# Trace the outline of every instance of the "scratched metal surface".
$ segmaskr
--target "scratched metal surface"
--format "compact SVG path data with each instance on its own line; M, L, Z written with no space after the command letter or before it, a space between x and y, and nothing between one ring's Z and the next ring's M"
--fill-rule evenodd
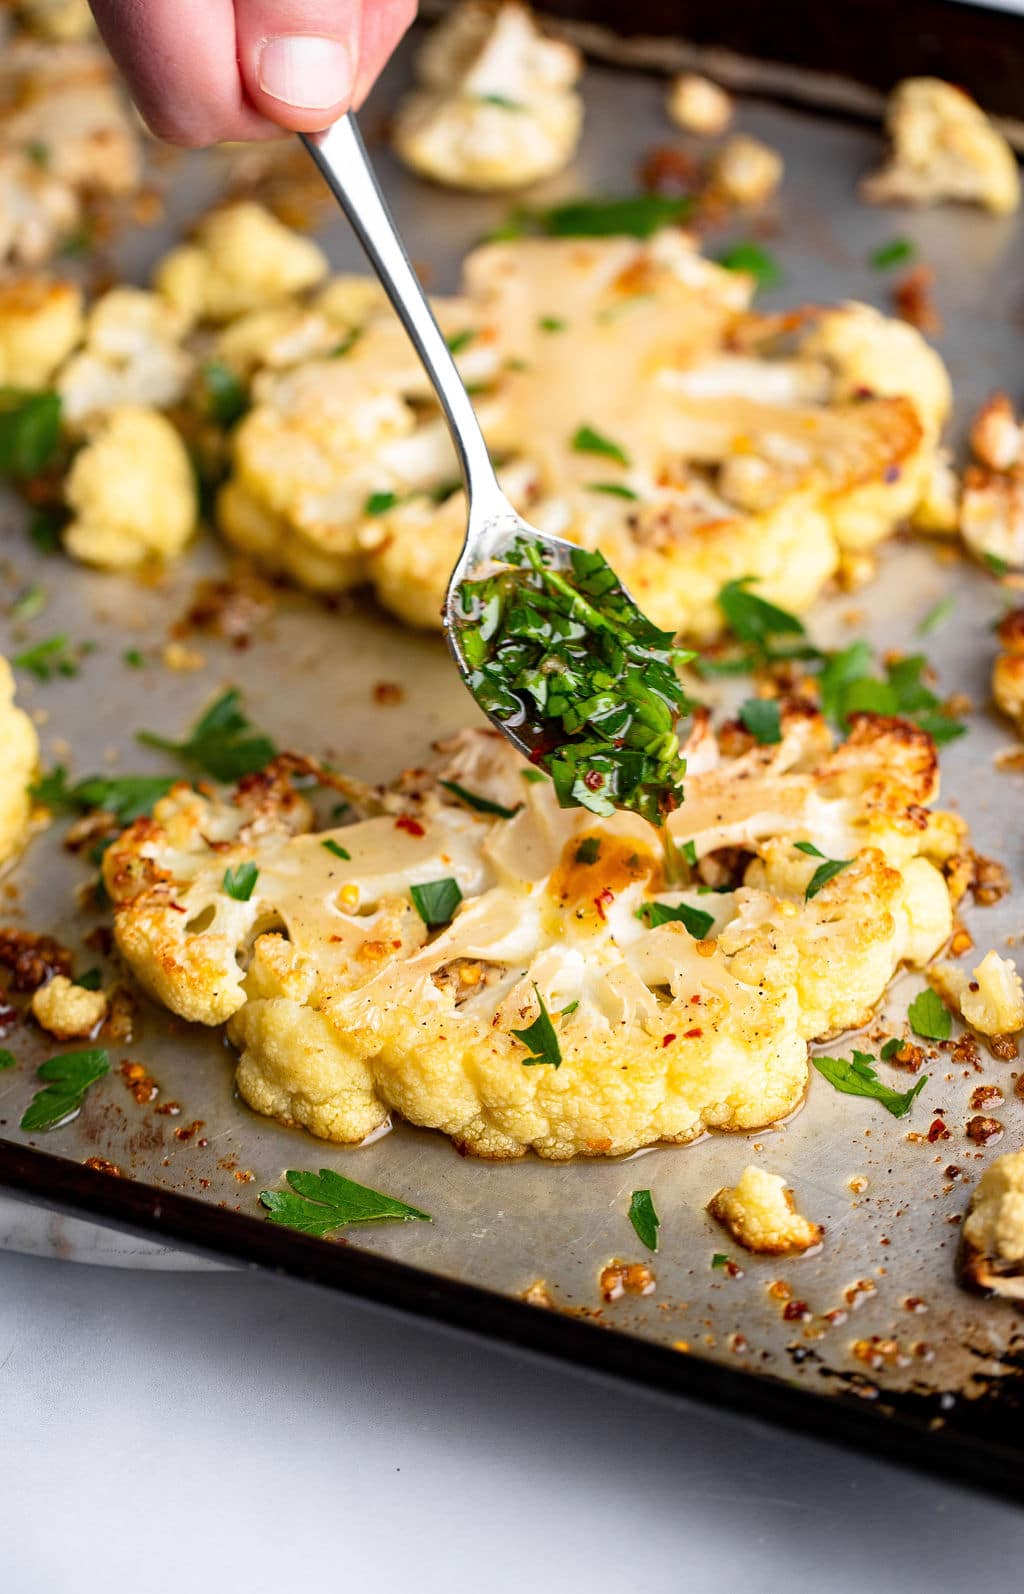
M13 1041L20 1066L0 1077L0 1135L74 1160L102 1155L136 1179L254 1215L258 1190L278 1183L286 1167L331 1166L428 1209L435 1223L372 1228L349 1243L512 1296L542 1278L559 1307L600 1315L603 1326L822 1389L964 1391L1020 1351L1021 1315L962 1295L952 1281L958 1216L988 1157L1024 1139L1024 1101L1013 1093L1013 1065L990 1063L966 1076L940 1056L912 1120L899 1123L874 1104L836 1094L815 1076L806 1106L785 1126L751 1137L711 1136L690 1147L657 1149L623 1162L487 1164L457 1157L444 1137L403 1126L364 1149L337 1149L255 1117L233 1094L231 1053L219 1037L175 1022L145 1003L142 1031L70 1126L33 1141L17 1128L45 1050L26 1028ZM203 639L204 668L190 675L123 667L124 646L159 647L200 574L222 568L217 542L209 536L155 588L32 554L9 507L2 547L0 597L40 580L50 595L45 613L27 627L0 622L2 652L60 630L98 643L76 679L43 685L20 673L20 701L39 717L45 764L66 760L75 772L165 768L132 741L139 725L177 735L218 688L242 684L252 717L282 744L329 757L361 777L385 777L473 715L438 638L415 635L372 612L333 612L296 594L287 598L244 655ZM885 304L886 280L866 268L866 251L897 233L911 237L936 272L943 349L958 391L957 437L979 399L996 385L1016 389L1024 360L1024 227L955 208L922 214L870 211L854 201L855 179L878 154L879 138L865 127L751 103L742 106L739 124L784 151L788 175L775 212L758 229L784 265L786 283L763 298L766 306L857 296ZM919 620L945 592L956 593L955 618L927 644L946 688L965 691L984 706L1000 589L985 573L918 545L887 548L878 580L864 595L822 603L812 627L823 643L852 635L840 617L853 606L864 612L859 629L881 647L914 648ZM704 1211L708 1197L753 1159L784 1175L828 1236L819 1256L781 1263L743 1256L740 1279L710 1268L716 1250L738 1255ZM572 170L531 197L631 189L636 161L651 144L673 136L662 117L660 81L591 69L585 142ZM996 773L993 760L1008 735L982 706L966 738L944 753L944 799L969 814L976 846L1022 872L1024 776ZM410 178L378 147L379 166L414 258L429 265L433 287L454 287L460 254L505 213L508 203L434 191ZM76 947L98 918L75 908L87 869L60 849L60 825L37 838L4 886L3 921L51 932ZM663 1221L655 1294L602 1307L597 1276L608 1260L641 1255L625 1215L632 1188L651 1187ZM204 155L174 168L167 227L132 234L117 245L122 269L142 281L154 258L223 178L217 157ZM999 1083L1005 1094L1003 1144L980 1153L964 1135L970 1092L981 1082ZM142 1061L181 1113L173 1118L136 1104L115 1068L124 1055ZM981 952L1022 929L1019 895L967 916ZM361 264L344 222L327 214L321 234L339 268ZM874 1334L897 1343L883 1367L865 1367L853 1344ZM364 120L371 131L408 70L403 59L394 66ZM781 1278L807 1307L808 1321L787 1320L768 1286ZM908 1142L907 1130L925 1131L941 1106L952 1138L935 1146ZM370 689L381 678L403 684L403 703L377 707ZM844 1323L825 1320L861 1280L869 1284ZM890 1008L897 1017L921 980L900 981Z

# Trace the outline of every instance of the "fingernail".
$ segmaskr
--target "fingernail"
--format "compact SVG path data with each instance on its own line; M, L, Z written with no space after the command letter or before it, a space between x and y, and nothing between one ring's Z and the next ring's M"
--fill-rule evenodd
M341 40L314 35L282 35L268 40L261 50L258 66L259 86L268 96L303 110L327 110L349 99L353 84L352 62L348 48Z

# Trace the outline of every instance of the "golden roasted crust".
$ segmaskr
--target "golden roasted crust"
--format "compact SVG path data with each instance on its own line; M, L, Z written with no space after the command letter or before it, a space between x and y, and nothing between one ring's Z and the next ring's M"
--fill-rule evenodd
M708 1204L707 1210L746 1250L763 1255L783 1255L803 1252L821 1244L824 1232L821 1226L804 1218L796 1209L794 1196L781 1177L752 1165L746 1168L735 1188L721 1188Z
M1007 613L1000 622L996 633L1001 649L993 663L992 688L995 701L1002 713L1013 722L1019 736L1024 737L1024 607Z
M984 1172L975 1189L962 1230L957 1266L961 1282L968 1288L982 1294L997 1295L1016 1302L1024 1302L1024 1150L998 1156Z

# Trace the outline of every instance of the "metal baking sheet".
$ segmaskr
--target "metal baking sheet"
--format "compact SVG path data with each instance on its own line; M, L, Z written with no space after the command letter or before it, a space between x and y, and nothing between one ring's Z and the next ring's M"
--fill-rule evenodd
M893 1120L874 1104L835 1094L816 1076L804 1109L771 1133L723 1136L614 1161L485 1163L459 1157L444 1137L402 1125L363 1149L336 1148L257 1117L233 1093L233 1055L218 1035L180 1023L143 1001L141 1031L66 1129L32 1138L17 1127L46 1049L27 1026L12 1041L20 1066L0 1076L0 1184L47 1203L295 1274L667 1389L805 1426L1019 1494L1024 1445L1024 1324L1019 1310L965 1296L952 1282L958 1218L987 1159L1024 1139L1024 1100L1013 1092L1014 1065L990 1063L968 1075L941 1056L911 1122ZM413 634L360 602L330 606L287 591L248 651L193 638L206 662L192 673L124 668L123 648L162 644L201 576L223 570L226 556L211 534L157 583L93 572L32 551L9 504L0 567L6 596L38 580L49 594L45 615L28 627L0 623L4 654L57 630L96 644L76 678L41 684L20 673L19 699L38 719L45 765L66 761L75 773L166 769L133 741L139 726L178 736L219 688L241 685L252 719L284 745L318 754L367 779L384 778L424 753L430 741L473 718L439 637ZM998 385L1013 391L1024 362L1024 225L952 208L921 214L868 210L854 200L855 180L880 152L872 130L765 104L745 103L739 124L784 152L787 178L775 211L721 238L757 232L782 262L786 279L764 306L859 297L885 305L886 279L866 267L867 251L897 233L911 238L936 274L943 350L958 392L957 437L981 397ZM944 800L969 815L976 847L1022 873L1024 776L996 771L994 757L1010 738L986 707L994 620L1005 597L991 576L928 545L898 540L883 551L878 579L865 593L823 601L812 622L822 643L866 633L880 648L919 649L919 621L946 592L956 595L954 620L926 643L946 689L967 692L977 705L969 735L944 752ZM534 197L632 190L639 157L669 136L659 80L591 68L585 82L588 123L575 167ZM326 1245L263 1223L256 1194L278 1184L286 1167L332 1166L433 1213L433 1225L381 1226ZM784 1175L828 1236L819 1256L782 1262L739 1255L704 1211L708 1197L753 1159ZM440 192L416 182L377 146L378 163L412 253L438 290L454 287L460 255L507 211L507 201ZM53 933L95 963L82 938L102 918L75 905L89 869L62 850L62 824L39 836L3 885L2 922ZM167 225L129 235L115 246L122 269L138 279L223 179L222 157L209 155L172 166ZM608 1260L642 1255L625 1217L631 1190L650 1186L664 1224L653 1295L603 1303L597 1279ZM981 1152L964 1135L970 1092L987 1081L1003 1088L1003 1143ZM981 952L1022 930L1019 894L967 916ZM117 1069L124 1056L142 1062L159 1087L158 1101L140 1106ZM326 214L322 235L338 268L361 264L345 223ZM408 73L405 57L394 64L363 120L371 133ZM926 1128L942 1106L952 1138L933 1146L906 1138ZM556 1310L523 1305L522 1292L544 1279ZM381 707L372 690L383 679L403 687L402 701ZM115 1179L82 1166L88 1157L107 1158L129 1177ZM718 1250L741 1260L742 1278L711 1268ZM920 980L898 982L891 1007L896 1015ZM780 1283L804 1309L786 1313ZM883 1342L874 1366L862 1342ZM177 1117L155 1110L174 1100Z

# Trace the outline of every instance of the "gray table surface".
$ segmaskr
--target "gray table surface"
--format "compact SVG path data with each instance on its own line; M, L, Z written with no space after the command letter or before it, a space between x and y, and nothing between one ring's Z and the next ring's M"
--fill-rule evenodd
M618 1587L626 1594L780 1594L785 1589L861 1594L865 1587L908 1594L975 1588L993 1594L1019 1590L1024 1553L1024 1513L883 1464L698 1409L687 1410L261 1275L132 1273L0 1253L0 1511L3 1594L173 1594L190 1587L242 1590L359 1590L361 1594L466 1594Z

